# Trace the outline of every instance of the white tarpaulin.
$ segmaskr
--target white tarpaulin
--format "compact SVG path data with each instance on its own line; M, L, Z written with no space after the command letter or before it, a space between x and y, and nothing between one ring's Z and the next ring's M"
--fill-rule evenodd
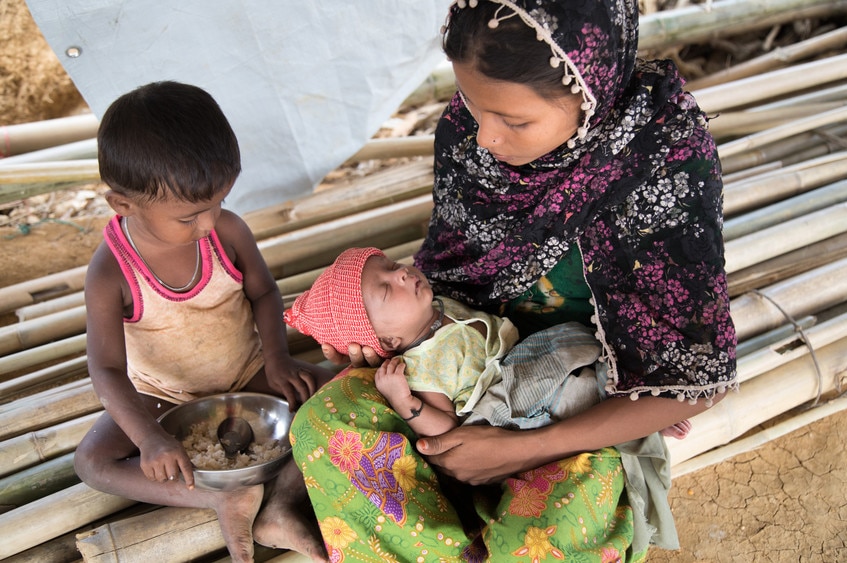
M450 0L298 0L27 0L34 19L93 112L99 117L116 97L140 85L159 80L174 80L194 84L208 90L222 107L237 134L242 152L243 172L227 202L229 208L242 213L308 193L329 172L355 153L443 58L439 42L439 28L443 23Z

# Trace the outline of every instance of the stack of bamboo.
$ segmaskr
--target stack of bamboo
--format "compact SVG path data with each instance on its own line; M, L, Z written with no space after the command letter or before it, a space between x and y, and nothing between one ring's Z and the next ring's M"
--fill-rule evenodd
M842 388L847 350L847 122L847 54L836 54L805 62L761 60L747 70L698 87L695 94L712 121L725 172L726 251L733 316L738 331L741 390L696 418L691 436L670 444L676 476L845 407L845 399L828 400ZM85 267L0 289L0 314L16 312L20 322L0 328L0 513L0 559L11 561L133 561L158 556L165 561L224 557L223 543L212 511L154 507L99 493L79 483L72 469L73 450L102 409L87 378L85 359L85 307L81 293ZM425 159L385 170L342 188L335 188L246 216L287 302L310 285L319 272L349 245L375 245L397 259L408 258L420 244L431 208L432 165ZM39 169L39 163L0 167L1 196L30 186L80 181L60 163L49 163L45 175L23 179L8 170ZM431 139L372 142L360 158L431 153ZM323 360L313 341L289 330L292 352L310 362ZM297 555L259 549L257 560L301 560ZM841 2L804 2L805 9L843 6ZM838 50L844 47L845 30L839 30ZM813 410L797 409L809 403L820 405ZM786 419L775 426L767 423L778 417Z

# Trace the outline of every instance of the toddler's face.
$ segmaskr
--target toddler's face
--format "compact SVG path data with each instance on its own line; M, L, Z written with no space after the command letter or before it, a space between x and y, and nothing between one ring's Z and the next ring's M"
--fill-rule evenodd
M366 262L362 271L362 292L364 304L375 333L381 339L388 338L397 339L391 349L401 349L413 342L428 331L433 319L434 311L432 306L433 292L427 279L418 269L410 265L399 264L383 256L371 256Z
M198 202L189 202L170 197L153 201L138 205L134 213L133 227L140 232L140 236L156 240L160 244L176 246L192 243L209 235L221 213L221 205L230 190L226 190L210 200Z

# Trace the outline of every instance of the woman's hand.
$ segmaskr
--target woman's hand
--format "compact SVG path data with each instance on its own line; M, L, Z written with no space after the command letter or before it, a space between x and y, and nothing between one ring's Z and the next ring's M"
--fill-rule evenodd
M484 425L460 426L439 436L422 438L417 441L417 449L431 463L436 466L444 473L466 483L476 485L500 482L515 473L541 465L544 462L534 461L532 455L526 455L528 446L532 441L529 437L532 431L512 431Z
M350 364L354 367L377 367L382 363L383 359L370 347L366 346L362 346L357 343L350 343L348 346L348 355L344 355L340 353L332 346L326 343L321 345L322 351L326 359L336 365L345 365Z

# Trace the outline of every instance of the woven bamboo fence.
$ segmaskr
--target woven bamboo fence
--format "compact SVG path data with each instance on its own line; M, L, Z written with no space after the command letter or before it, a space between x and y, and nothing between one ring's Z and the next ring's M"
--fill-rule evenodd
M732 314L738 333L740 390L697 417L688 439L670 442L674 476L686 473L749 449L845 407L847 399L841 398L847 361L847 99L847 55L838 53L812 60L759 61L750 73L743 70L704 80L694 93L710 116L725 172L725 239ZM147 506L91 490L73 474L73 451L102 410L87 377L85 351L85 306L82 294L85 266L0 289L0 314L16 313L18 322L0 327L0 538L0 559L11 562L128 561L227 560L223 541L212 511ZM420 245L431 209L431 138L371 141L354 160L423 156L352 182L245 216L287 302L311 285L316 276L344 249L356 245L378 245L396 259L408 259ZM0 165L0 201L97 178L85 146L80 160L50 160L56 152L40 145L31 160ZM662 29L664 45L674 43L670 29L685 36L686 18L705 17L699 12L671 22L664 15L645 22L641 29ZM288 329L292 353L311 362L324 360L312 340ZM258 548L257 561L306 561L297 554ZM842 47L844 29L796 50ZM804 10L846 10L844 2L806 2L798 4ZM421 88L450 93L436 74ZM717 8L743 2L716 2L713 20L728 17ZM786 18L785 12L775 11L766 18Z

